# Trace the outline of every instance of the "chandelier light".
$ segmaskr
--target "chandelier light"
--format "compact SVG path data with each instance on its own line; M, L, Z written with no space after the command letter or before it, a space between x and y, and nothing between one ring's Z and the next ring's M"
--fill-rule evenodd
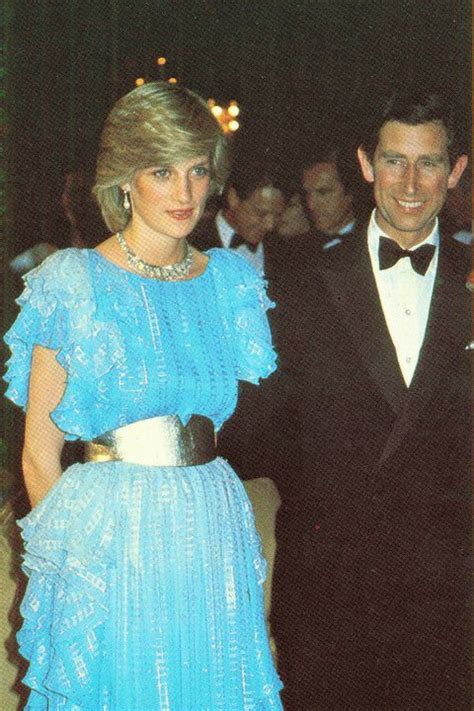
M207 103L213 114L219 122L225 134L226 133L233 133L239 129L240 125L236 118L241 112L236 100L232 100L225 106L218 104L213 98L209 98Z
M222 104L218 104L214 98L209 98L207 102L210 109L218 121L225 134L234 133L240 128L240 124L237 118L240 113L239 105L235 99L230 100L227 105ZM178 79L174 76L170 76L166 77L165 73L167 73L165 68L168 63L166 56L158 55L155 60L161 80L166 81L170 84L178 84ZM135 78L135 86L142 86L150 79L146 76L142 77Z

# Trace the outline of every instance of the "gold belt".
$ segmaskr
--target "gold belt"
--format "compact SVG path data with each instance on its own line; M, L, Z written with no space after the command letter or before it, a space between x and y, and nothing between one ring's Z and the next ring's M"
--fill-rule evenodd
M194 415L185 426L177 415L167 415L141 420L106 433L86 443L85 459L89 462L122 461L135 464L161 466L190 466L204 464L213 460L216 454L215 436L213 422L204 416Z

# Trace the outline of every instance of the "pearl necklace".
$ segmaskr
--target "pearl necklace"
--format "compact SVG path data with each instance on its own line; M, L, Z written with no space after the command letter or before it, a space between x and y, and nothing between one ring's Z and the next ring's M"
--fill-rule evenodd
M185 253L183 259L179 262L169 265L152 265L139 258L129 247L122 233L118 232L116 236L119 244L126 256L129 266L150 278L168 281L172 281L182 279L189 275L193 262L193 254L187 242L185 242Z

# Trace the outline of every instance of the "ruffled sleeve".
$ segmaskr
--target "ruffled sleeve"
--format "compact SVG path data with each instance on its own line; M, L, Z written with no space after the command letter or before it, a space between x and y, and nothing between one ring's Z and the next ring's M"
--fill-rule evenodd
M104 329L94 323L95 301L83 250L66 249L55 253L25 277L25 288L17 303L22 307L15 322L5 336L5 341L11 352L4 378L8 385L5 396L24 409L27 405L32 353L35 346L40 345L57 351L56 358L68 375L65 396L51 415L52 420L65 432L65 439L72 440L88 434L88 408L83 400L88 392L81 393L79 386L82 377L86 372L98 376L110 369L113 359L106 356L111 347L108 342L113 334L103 333ZM93 356L88 358L86 351L92 341L95 346Z
M250 263L241 256L229 250L219 249L222 258L227 263L224 271L230 290L230 303L236 367L236 378L257 384L261 378L266 378L276 369L277 357L273 347L270 329L267 316L267 310L276 306L268 297L266 291L266 283Z
M54 254L39 266L24 277L25 289L17 301L21 308L17 319L4 338L11 351L11 357L7 363L7 371L4 377L8 384L5 395L16 404L25 409L27 404L32 351L36 344L58 351L64 344L67 330L67 312L59 300L53 275L58 265L58 255Z

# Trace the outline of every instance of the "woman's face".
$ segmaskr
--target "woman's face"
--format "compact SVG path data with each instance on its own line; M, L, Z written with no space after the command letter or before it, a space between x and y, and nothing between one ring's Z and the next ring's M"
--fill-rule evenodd
M209 191L210 181L210 162L208 156L202 156L177 163L168 167L158 166L137 170L131 183L122 187L130 192L131 210L131 227L136 228L144 228L162 236L178 239L184 238L192 231L202 214Z

